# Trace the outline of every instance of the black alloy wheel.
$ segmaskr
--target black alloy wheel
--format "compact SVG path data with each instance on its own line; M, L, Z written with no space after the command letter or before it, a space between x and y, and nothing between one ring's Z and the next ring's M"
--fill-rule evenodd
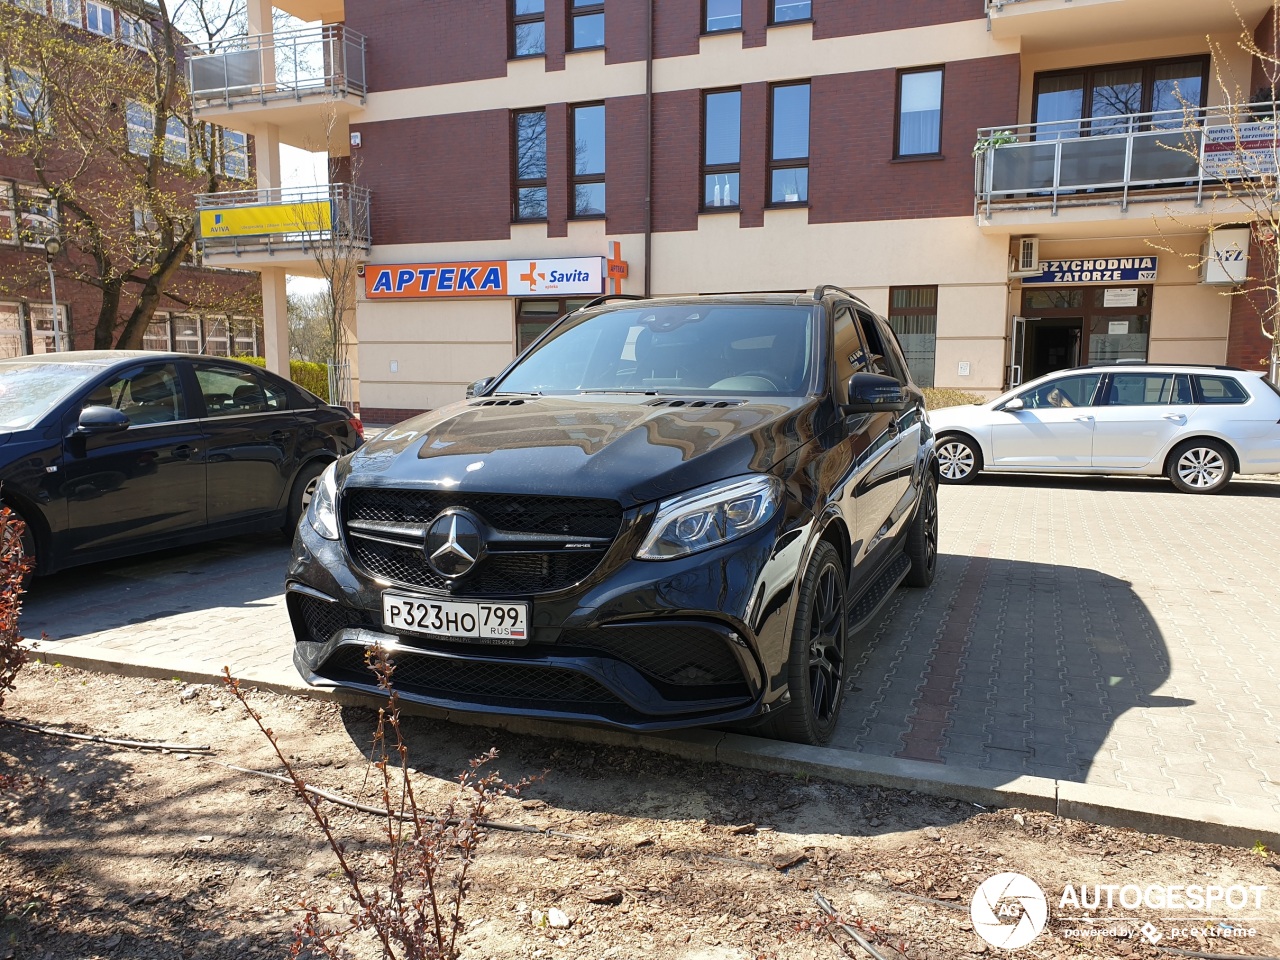
M925 588L931 585L935 577L938 554L939 526L937 492L937 484L932 475L926 475L922 488L918 506L908 534L905 550L913 565L903 581L908 587Z
M817 545L803 576L797 598L796 615L787 670L791 702L771 716L765 724L770 737L813 745L822 745L832 737L839 716L846 687L848 634L845 575L839 555L830 543L823 541Z

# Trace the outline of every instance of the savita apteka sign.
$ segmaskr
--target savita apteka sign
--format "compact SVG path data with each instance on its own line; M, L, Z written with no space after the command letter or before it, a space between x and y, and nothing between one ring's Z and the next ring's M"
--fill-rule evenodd
M369 265L364 270L365 296L369 300L530 296L562 297L604 293L604 260L600 257L568 258Z

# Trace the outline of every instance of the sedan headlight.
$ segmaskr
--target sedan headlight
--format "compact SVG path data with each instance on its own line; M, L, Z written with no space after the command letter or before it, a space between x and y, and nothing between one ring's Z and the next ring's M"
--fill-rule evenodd
M329 465L319 479L307 511L306 520L319 535L328 540L338 540L340 536L336 507L336 462Z
M693 554L746 535L767 523L775 514L782 497L782 483L773 476L753 476L714 483L661 502L648 534L636 555L641 560L665 560Z

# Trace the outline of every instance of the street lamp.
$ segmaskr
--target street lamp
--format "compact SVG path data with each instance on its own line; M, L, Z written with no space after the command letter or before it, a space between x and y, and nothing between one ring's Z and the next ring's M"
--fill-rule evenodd
M56 285L53 268L54 259L62 249L62 240L55 235L46 238L44 243L46 263L49 275L52 305L52 321L55 343L55 351L60 352L64 351L65 347L63 330L59 320L58 308L56 296Z

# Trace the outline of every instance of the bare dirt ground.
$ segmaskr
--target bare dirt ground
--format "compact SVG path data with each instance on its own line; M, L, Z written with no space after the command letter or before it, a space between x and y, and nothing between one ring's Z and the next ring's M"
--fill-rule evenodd
M948 958L1007 952L987 945L973 929L968 906L978 884L996 873L1024 872L1048 891L1050 926L1017 957L1173 957L1170 947L1197 955L1280 956L1280 857L1083 824L1023 810L986 810L956 801L690 763L641 751L590 747L409 717L410 761L419 790L442 803L467 760L495 746L507 780L548 771L522 798L502 801L494 818L574 835L579 840L490 830L482 845L465 911L464 957L723 960L872 957L840 932L841 948L821 930L814 895L822 892L884 957ZM5 705L7 718L108 736L212 745L209 758L149 752L53 738L0 725L0 771L30 778L0 800L0 960L86 960L90 958L245 958L287 956L301 897L341 904L345 892L334 857L290 788L231 771L220 763L278 772L277 758L240 706L221 688L93 675L55 666L28 665ZM367 756L375 717L373 711L255 692L249 696L309 782L352 797L374 796ZM1059 910L1059 895L1066 884L1266 886L1261 908L1207 914L1140 909ZM387 863L380 822L368 815L331 805L332 819L359 872L375 878ZM568 928L534 925L534 911L563 910ZM1068 932L1083 926L1125 935L1081 938ZM1163 937L1156 948L1138 930L1148 920Z

